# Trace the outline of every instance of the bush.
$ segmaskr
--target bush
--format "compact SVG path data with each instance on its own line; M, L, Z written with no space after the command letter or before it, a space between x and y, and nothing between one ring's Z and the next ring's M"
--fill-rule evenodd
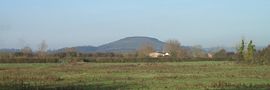
M254 62L261 64L270 64L270 45L267 45L269 46L265 48L257 53L256 61Z

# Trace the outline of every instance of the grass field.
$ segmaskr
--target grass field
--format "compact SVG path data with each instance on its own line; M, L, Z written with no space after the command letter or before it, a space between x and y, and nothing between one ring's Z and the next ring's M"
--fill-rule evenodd
M195 62L174 62L152 63L87 63L65 64L57 64L53 63L45 64L0 64L0 89L13 89L28 90L32 89L37 90L49 89L56 90L72 90L76 89L80 90L99 89L97 90L106 89L113 89L111 90L120 89L120 90L127 89L155 89L159 90L166 89L176 89L180 90L187 89L219 89L238 90L240 89L245 90L249 89L250 90L256 89L257 90L265 90L270 89L270 66L244 65L239 65L229 61L199 61Z

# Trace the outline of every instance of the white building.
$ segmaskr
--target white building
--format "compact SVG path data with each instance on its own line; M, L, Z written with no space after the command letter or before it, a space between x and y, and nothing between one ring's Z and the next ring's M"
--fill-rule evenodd
M157 52L151 52L153 53L149 53L149 56L153 58L163 57L167 56L171 56L170 55L169 53Z
M210 53L208 53L208 58L212 59L213 57L214 56Z

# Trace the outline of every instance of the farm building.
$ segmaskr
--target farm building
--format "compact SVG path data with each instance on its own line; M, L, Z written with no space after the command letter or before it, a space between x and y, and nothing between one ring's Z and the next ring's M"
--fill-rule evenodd
M151 52L153 53L149 53L149 57L156 58L161 57L170 56L170 54L169 53L159 52Z

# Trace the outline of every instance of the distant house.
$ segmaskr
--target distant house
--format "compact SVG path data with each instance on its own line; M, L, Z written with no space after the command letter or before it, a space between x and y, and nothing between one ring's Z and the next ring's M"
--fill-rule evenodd
M159 52L151 52L153 53L149 53L149 57L156 58L161 57L170 56L170 54L169 53Z
M210 53L208 53L208 58L212 59L213 57L214 56Z

